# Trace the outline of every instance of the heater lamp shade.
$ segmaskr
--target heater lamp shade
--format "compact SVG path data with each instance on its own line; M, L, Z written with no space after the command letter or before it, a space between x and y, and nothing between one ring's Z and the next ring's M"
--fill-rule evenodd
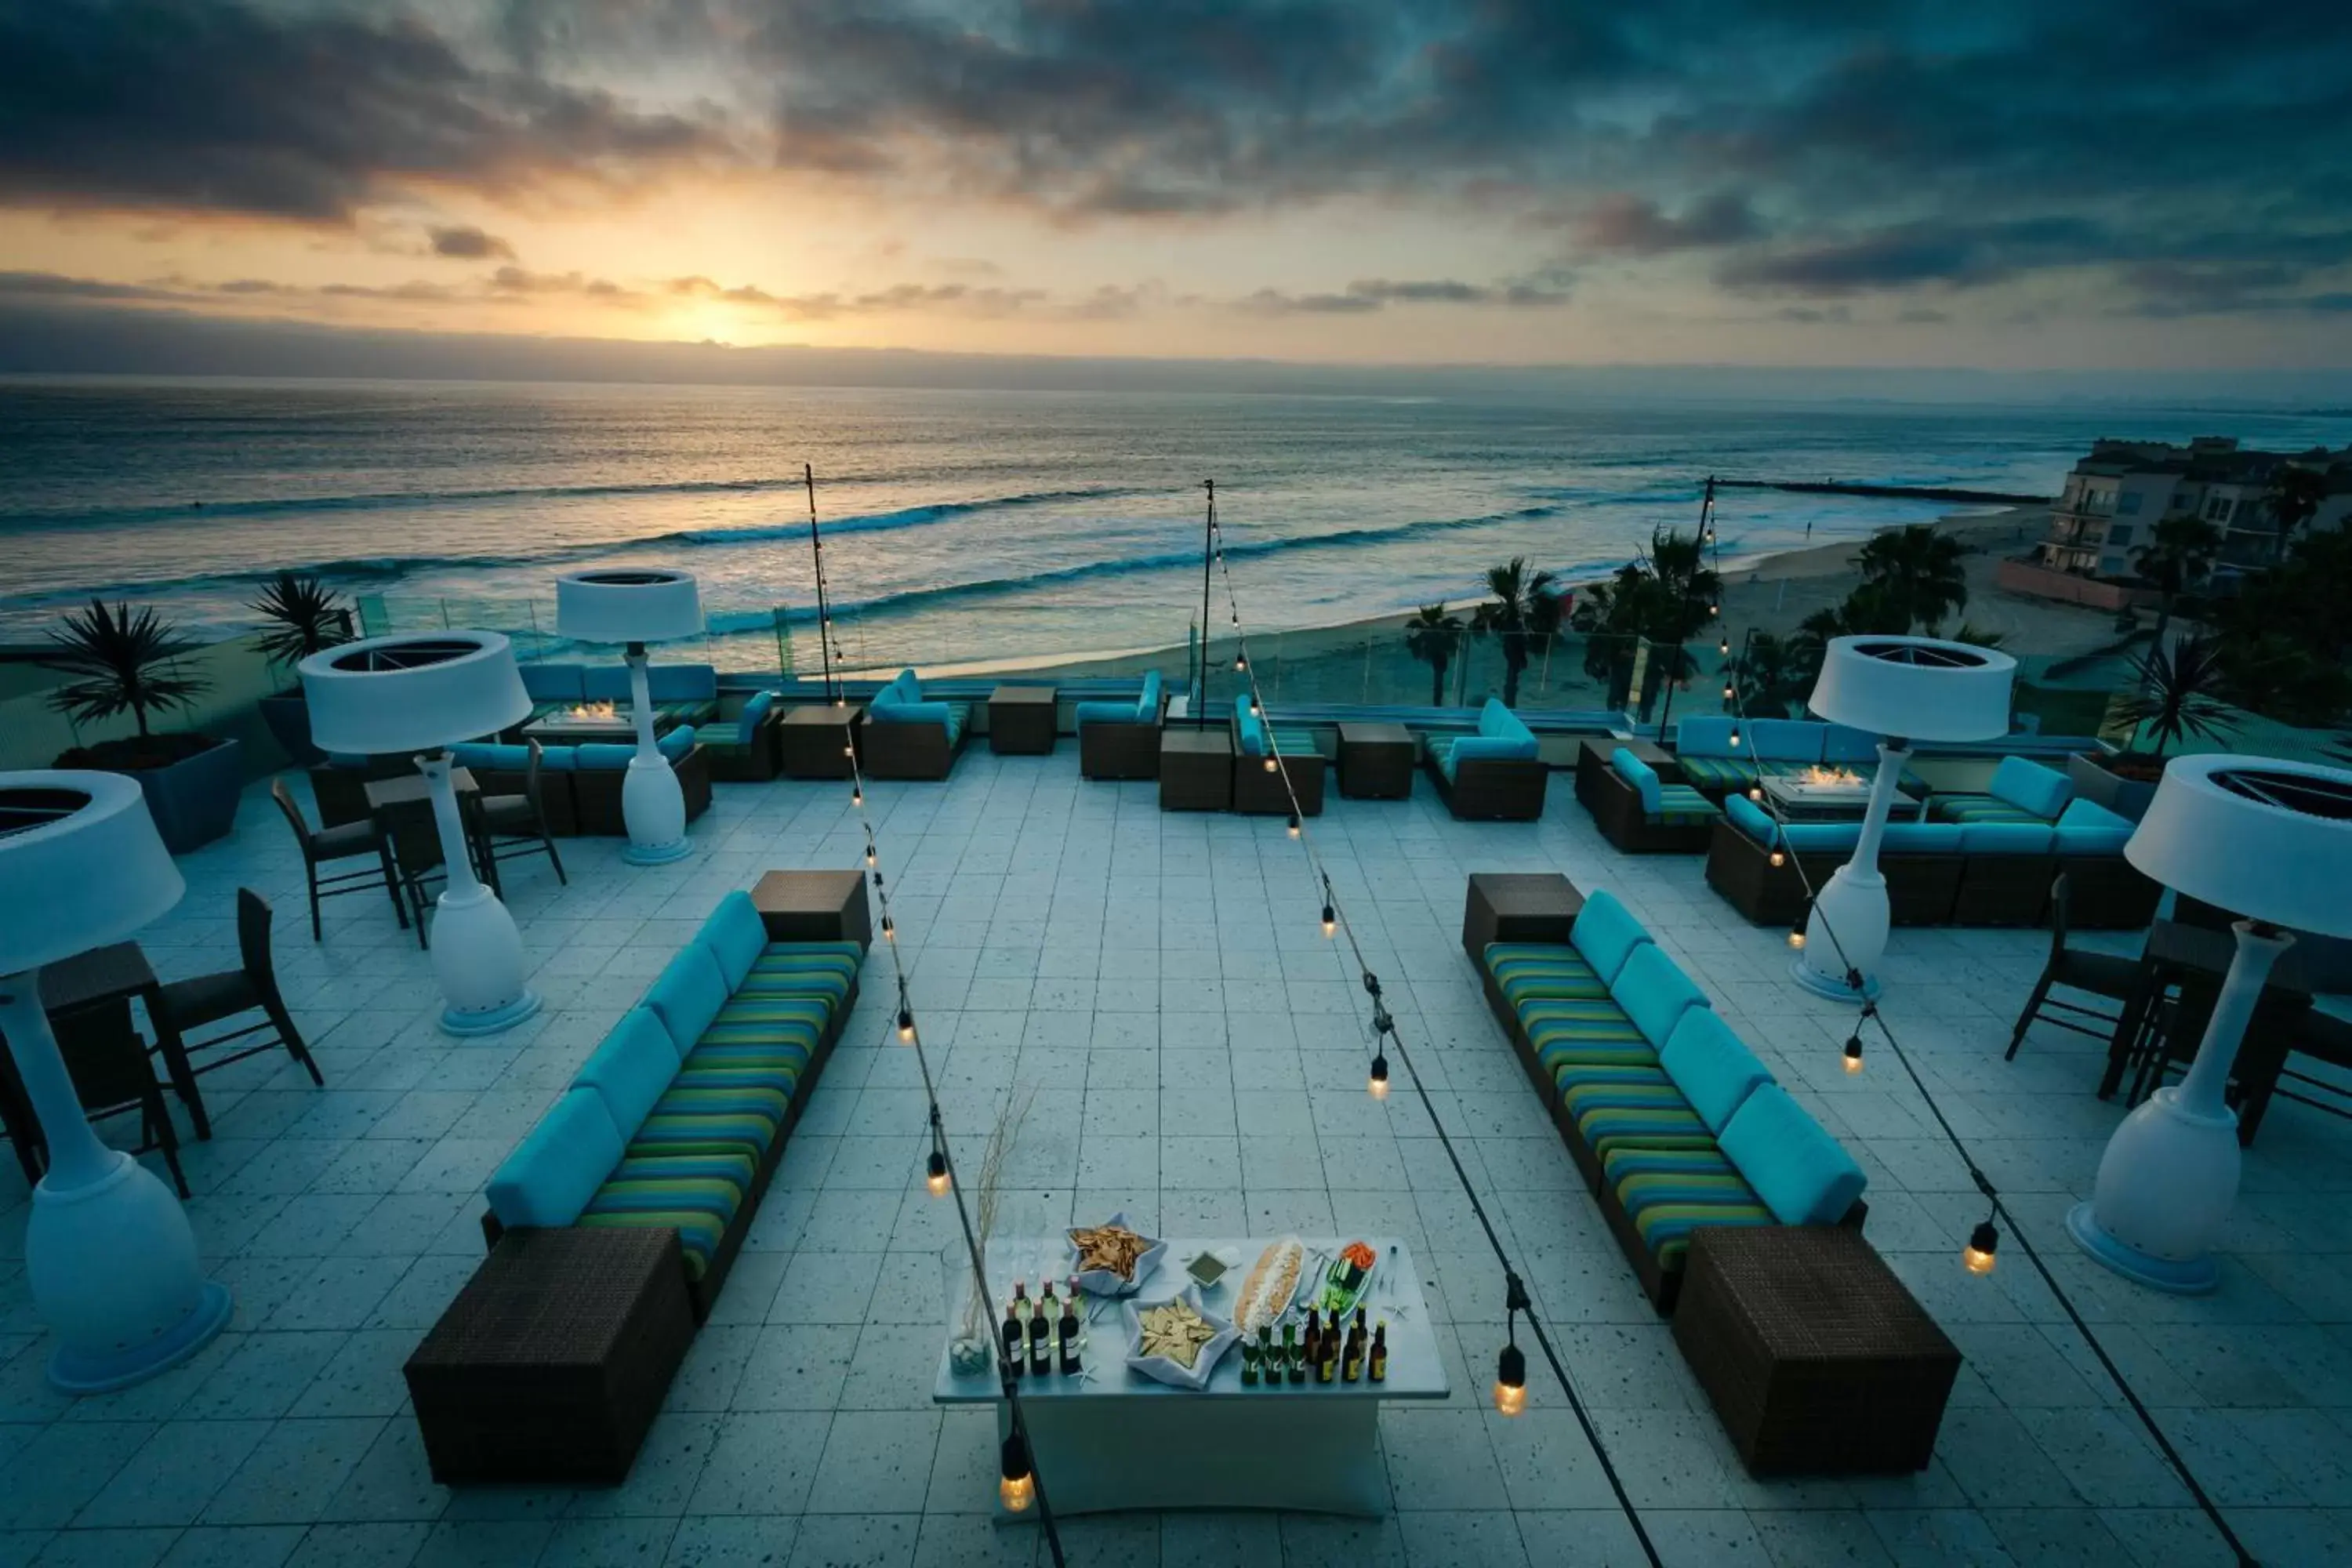
M702 636L705 628L695 579L689 574L666 568L588 570L562 575L557 579L558 630L560 636L583 642L617 644L665 641Z
M2352 862L2352 772L2291 761L2221 754L2177 757L2168 764L2149 807L2124 850L2128 861L2156 881L2210 904L2292 930L2335 937L2352 937L2352 900L2343 883Z
M1938 742L1988 740L2008 733L2015 659L1996 650L1933 637L1860 635L1831 639L1808 707L1823 719L1878 735Z
M313 742L329 753L379 754L431 751L490 735L527 719L534 705L525 689L508 637L490 632L457 631L390 635L337 646L305 658L298 667L306 695Z
M0 773L0 974L20 973L127 938L175 906L185 889L183 879L158 834L138 780L122 773L71 771Z

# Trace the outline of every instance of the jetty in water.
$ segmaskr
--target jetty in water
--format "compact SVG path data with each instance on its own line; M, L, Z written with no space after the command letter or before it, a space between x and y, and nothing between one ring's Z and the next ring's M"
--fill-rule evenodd
M2048 505L2053 497L2010 492L1942 487L1922 487L1835 481L1809 481L1717 479L1715 482L1718 489L1759 489L1794 493L1822 494L1996 505Z

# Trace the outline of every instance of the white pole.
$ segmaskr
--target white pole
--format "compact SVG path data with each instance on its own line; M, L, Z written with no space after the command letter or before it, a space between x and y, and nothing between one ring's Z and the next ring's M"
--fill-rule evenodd
M463 1036L488 1034L508 1028L538 1012L541 998L528 987L521 940L510 913L474 873L451 775L452 754L445 752L416 759L426 779L444 856L447 882L438 900L431 935L432 963L446 1002L440 1024L446 1033Z
M1793 976L1817 994L1856 1002L1875 997L1881 986L1875 970L1884 954L1892 920L1885 879L1876 860L1901 773L1911 753L1905 740L1890 737L1878 743L1879 763L1855 850L1816 895L1807 923L1805 943L1791 965ZM1864 984L1859 996L1849 981L1849 972L1859 973Z
M623 783L623 816L630 841L623 858L636 866L677 861L688 852L683 792L667 758L660 753L655 739L656 711L650 696L647 651L642 641L627 644L626 661L630 672L634 723L637 745Z

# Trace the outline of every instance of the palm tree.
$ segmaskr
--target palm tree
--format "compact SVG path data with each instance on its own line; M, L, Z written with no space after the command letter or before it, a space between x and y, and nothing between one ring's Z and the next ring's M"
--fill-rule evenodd
M328 647L351 640L354 632L351 611L315 575L279 572L248 606L268 624L254 641L257 650L274 664L292 665Z
M2168 746L2185 738L2218 738L2228 729L2230 710L2217 696L2224 679L2217 637L2204 634L2181 638L2171 649L2153 646L2140 659L2141 690L2116 700L2113 712L2145 729L2144 738L2153 749L2143 752L2137 739L2132 752L2161 759Z
M1405 640L1408 651L1414 659L1429 664L1433 668L1432 707L1445 706L1445 674L1458 649L1465 625L1459 617L1447 613L1444 603L1420 606L1415 616L1407 623Z
M128 711L134 715L140 738L150 737L149 714L185 708L209 686L203 679L172 672L167 667L194 646L148 607L132 613L125 603L110 608L95 597L87 612L68 612L65 629L47 634L59 651L39 661L44 667L84 678L53 690L47 699L52 706L77 721L93 721Z
M2192 514L2176 513L2162 518L2153 526L2148 542L2132 552L2132 560L2140 579L2159 594L2158 616L2152 641L2160 647L2179 597L2206 576L2220 552L2223 538L2219 528Z
M1969 595L1964 564L1964 551L1958 541L1927 524L1916 524L1874 534L1853 560L1864 576L1864 585L1878 594L1889 622L1900 616L1900 623L1885 628L1897 634L1908 633L1916 624L1933 637L1946 616L1965 607Z
M1534 641L1552 637L1559 630L1565 606L1555 573L1531 570L1525 557L1514 556L1507 563L1489 569L1486 581L1494 599L1476 606L1470 627L1475 632L1498 635L1505 666L1504 703L1516 707L1520 678L1530 658Z
M1784 717L1809 694L1819 665L1808 666L1796 640L1763 631L1750 635L1730 665L1740 711L1753 717Z
M1622 707L1631 680L1636 646L1642 638L1672 645L1675 651L1667 673L1675 680L1689 677L1696 663L1682 646L1713 622L1722 589L1717 574L1706 566L1703 541L1697 536L1669 529L1654 531L1647 555L1619 569L1611 582L1587 587L1570 621L1576 630L1591 635L1584 658L1587 675L1610 681L1609 706Z

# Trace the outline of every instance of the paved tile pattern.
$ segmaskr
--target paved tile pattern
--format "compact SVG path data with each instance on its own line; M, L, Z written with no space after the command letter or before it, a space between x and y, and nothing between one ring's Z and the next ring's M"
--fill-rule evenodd
M124 1394L70 1403L50 1394L19 1258L27 1197L11 1160L0 1173L0 1563L246 1565L1032 1563L1035 1532L992 1528L991 1417L927 1403L950 1210L922 1191L923 1109L911 1053L892 1042L880 955L730 1282L627 1485L610 1491L441 1489L427 1479L398 1366L479 1258L483 1181L719 895L771 868L850 866L861 843L843 785L721 786L683 863L629 868L611 841L568 841L571 887L520 861L509 887L547 1008L507 1036L460 1043L436 1032L427 961L379 903L336 900L322 945L302 930L299 861L264 796L250 793L235 837L187 858L188 900L142 938L166 978L234 963L233 889L250 884L278 904L280 972L328 1087L272 1058L205 1079L217 1135L186 1152L198 1237L239 1303L233 1329L191 1363ZM1891 1061L1843 1075L1842 1014L1789 982L1780 932L1748 928L1705 889L1696 857L1621 858L1600 841L1560 774L1540 825L1457 825L1423 791L1409 803L1333 801L1313 832L1391 996L1404 1037L1561 1343L1649 1529L1675 1564L2202 1564L2224 1560L2021 1257L1977 1280L1956 1259L1981 1205ZM1590 1449L1540 1366L1527 1416L1507 1422L1485 1408L1503 1287L1414 1096L1367 1097L1362 995L1316 924L1318 899L1278 820L1161 815L1151 784L1083 784L1069 745L1051 759L966 754L948 784L875 784L871 792L950 1131L969 1158L1016 1084L1036 1093L1014 1165L1013 1224L1040 1229L1118 1210L1170 1232L1392 1231L1417 1248L1459 1391L1450 1404L1385 1417L1395 1512L1381 1522L1244 1515L1074 1520L1065 1533L1074 1563L1591 1565L1638 1560ZM1778 1074L1870 1169L1870 1235L1968 1355L1935 1465L1910 1479L1765 1485L1749 1480L1603 1227L1477 991L1457 941L1465 871L1551 868L1625 897ZM2119 1112L2094 1100L2095 1046L2039 1030L2013 1066L2000 1056L2044 940L2030 932L1904 931L1888 960L1886 1016L2110 1346L2267 1564L2352 1561L2352 1129L2283 1104L2249 1159L2222 1291L2202 1301L2148 1296L2080 1261L2059 1227Z

